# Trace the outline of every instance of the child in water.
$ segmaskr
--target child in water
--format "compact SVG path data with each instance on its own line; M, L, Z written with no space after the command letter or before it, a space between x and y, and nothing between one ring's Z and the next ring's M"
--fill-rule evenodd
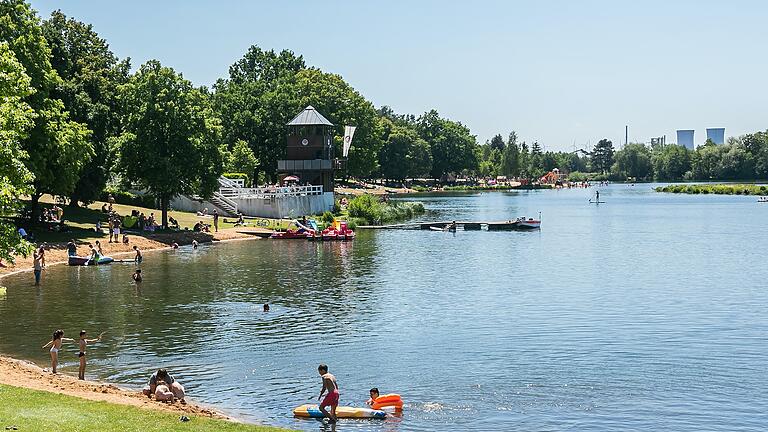
M134 260L136 264L141 264L141 263L143 259L142 255L138 247L134 245L133 248L133 249L136 253Z
M136 269L133 275L132 274L132 278L135 283L139 283L142 282L142 278L141 269Z
M101 341L104 332L100 333L97 339L86 339L86 331L82 329L80 333L79 348L79 353L78 355L80 363L79 368L79 379L84 380L85 369L86 365L86 348L89 343L97 342Z
M43 346L42 349L44 349L51 345L50 353L52 369L52 373L55 374L57 373L58 358L58 353L61 347L63 341L74 342L74 339L68 338L63 337L65 331L58 329L53 332L52 340Z
M368 401L366 401L366 405L372 406L378 397L380 396L378 388L375 387L369 390L370 397Z
M339 394L338 387L335 376L328 372L328 366L324 364L319 364L318 371L322 378L322 387L318 399L322 398L323 394L327 391L327 394L319 406L319 408L323 414L323 415L328 417L330 423L334 423L337 421L336 410L339 400ZM330 413L324 408L328 406L331 407Z

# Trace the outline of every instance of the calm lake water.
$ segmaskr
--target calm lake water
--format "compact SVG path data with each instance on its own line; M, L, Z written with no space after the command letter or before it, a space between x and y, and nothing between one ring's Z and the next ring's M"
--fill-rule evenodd
M140 291L130 283L132 263L92 268L53 266L44 275L43 288L34 289L30 273L6 279L7 295L0 298L0 352L48 365L48 353L40 348L58 327L74 338L82 327L94 335L107 330L106 340L90 349L88 376L139 388L155 367L165 366L186 386L192 398L253 421L311 431L328 429L318 421L292 419L292 407L315 400L320 388L317 363L326 362L339 381L342 405L362 405L371 386L404 395L404 416L385 421L342 420L336 430L364 431L525 430L588 430L763 431L768 425L768 270L766 265L768 204L758 204L755 197L655 194L649 185L600 187L603 205L588 204L592 189L420 196L430 212L422 219L498 220L543 214L540 232L359 231L355 242L326 244L297 241L248 241L146 254ZM61 355L64 373L77 373L77 345L69 343ZM272 312L261 312L263 302L272 304Z

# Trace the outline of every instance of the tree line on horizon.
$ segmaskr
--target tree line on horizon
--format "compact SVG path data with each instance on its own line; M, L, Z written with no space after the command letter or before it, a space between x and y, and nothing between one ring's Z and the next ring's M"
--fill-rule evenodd
M500 134L482 145L463 123L441 117L435 109L419 115L399 114L387 106L376 107L338 75L307 65L302 56L287 50L276 52L253 45L229 67L228 76L217 80L210 88L194 85L179 72L151 59L132 72L130 58L119 59L91 26L56 11L43 21L25 0L0 0L0 122L0 216L17 215L21 196L30 196L33 217L43 194L66 197L73 206L102 198L106 187L142 189L153 195L160 204L163 226L167 226L168 202L178 194L210 195L217 186L217 177L226 172L246 173L252 183L275 181L277 161L285 156L286 123L310 104L335 124L335 145L339 157L344 124L357 126L345 174L352 178L402 180L413 178L444 180L450 176L489 177L500 175L535 179L554 168L570 172L591 172L617 179L626 178L669 180L703 178L768 178L768 131L730 139L726 146L703 146L693 152L678 146L650 147L633 143L616 152L609 140L601 140L591 151L579 153L544 151L538 143L520 142L513 130L505 141ZM22 250L12 225L0 222L0 257L9 260Z

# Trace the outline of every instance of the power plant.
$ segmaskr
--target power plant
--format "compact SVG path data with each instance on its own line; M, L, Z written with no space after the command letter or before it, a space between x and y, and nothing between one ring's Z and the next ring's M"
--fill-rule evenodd
M716 144L721 145L725 143L725 128L707 128L706 133L707 139L710 140Z
M677 145L683 146L691 150L694 150L696 146L695 139L695 130L691 129L681 129L676 131L677 133ZM706 139L710 140L716 144L721 145L725 143L725 128L706 128ZM705 143L703 142L698 145L702 145Z
M677 130L677 145L683 146L693 151L694 147L694 130Z

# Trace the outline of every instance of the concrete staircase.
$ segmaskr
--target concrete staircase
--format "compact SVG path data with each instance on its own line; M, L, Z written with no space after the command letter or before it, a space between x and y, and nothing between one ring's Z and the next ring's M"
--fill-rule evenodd
M234 217L237 216L238 211L238 207L237 203L230 199L224 196L217 192L214 192L212 196L207 200L216 206L220 210L224 213L224 216Z

